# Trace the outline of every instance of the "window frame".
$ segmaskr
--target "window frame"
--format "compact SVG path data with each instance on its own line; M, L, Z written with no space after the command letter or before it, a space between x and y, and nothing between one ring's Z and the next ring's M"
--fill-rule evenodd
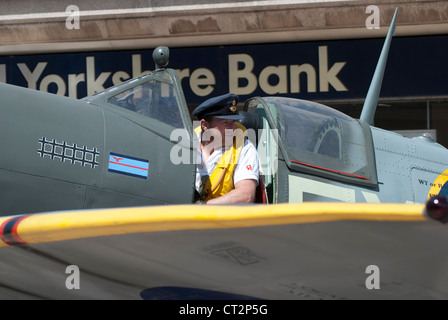
M86 97L82 100L92 104L98 105L132 121L166 139L170 139L172 131L178 129L185 129L188 133L190 142L192 141L193 133L192 123L183 91L176 71L172 69L159 69L150 73L134 78L94 95ZM182 121L183 128L177 128L154 118L149 117L135 111L129 110L113 103L109 102L109 99L150 81L156 81L167 84L172 86L176 99Z
M279 128L277 118L282 115L273 115L269 107L270 101L266 101L263 97L255 97L248 100L245 105L245 111L248 111L249 107L253 102L263 106L267 120L271 128L278 129L279 135L278 144L287 166L292 171L315 175L325 178L351 184L359 185L371 188L376 188L378 184L373 141L371 130L369 125L346 115L344 115L357 123L364 138L364 145L366 164L366 175L364 176L354 174L336 170L335 169L316 165L293 158L286 145L285 138L285 128ZM266 97L269 99L276 99L276 97ZM333 110L338 111L326 106L320 105ZM283 99L281 96L277 98Z

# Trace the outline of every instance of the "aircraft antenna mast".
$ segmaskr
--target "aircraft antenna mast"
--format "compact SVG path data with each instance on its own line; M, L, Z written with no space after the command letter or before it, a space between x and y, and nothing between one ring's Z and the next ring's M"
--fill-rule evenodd
M377 107L382 83L385 69L387 61L389 51L392 38L395 32L395 22L398 10L398 8L396 8L383 48L370 85L361 113L360 120L365 122L371 125L373 124L374 116Z

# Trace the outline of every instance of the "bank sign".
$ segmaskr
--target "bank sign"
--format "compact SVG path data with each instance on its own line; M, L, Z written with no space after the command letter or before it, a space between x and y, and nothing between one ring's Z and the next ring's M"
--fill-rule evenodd
M182 83L187 102L191 104L198 104L210 97L229 92L240 95L242 100L255 96L278 95L310 100L339 100L364 99L383 44L384 39L365 39L363 40L350 40L208 47L170 48L171 57L169 67L177 70ZM151 50L124 51L68 53L41 55L5 56L0 57L0 81L21 86L67 96L78 99L90 95L154 69ZM430 36L428 37L409 37L393 39L381 93L382 97L394 98L411 97L432 97L448 96L448 60L445 55L448 50L448 36Z

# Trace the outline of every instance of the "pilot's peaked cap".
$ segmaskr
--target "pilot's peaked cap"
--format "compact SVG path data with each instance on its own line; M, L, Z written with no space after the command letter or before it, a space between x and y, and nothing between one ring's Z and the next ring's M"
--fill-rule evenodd
M194 110L192 114L200 120L205 118L211 116L223 119L232 120L239 120L244 118L238 113L237 106L239 99L237 95L230 93L227 94L211 98L207 100L201 104Z

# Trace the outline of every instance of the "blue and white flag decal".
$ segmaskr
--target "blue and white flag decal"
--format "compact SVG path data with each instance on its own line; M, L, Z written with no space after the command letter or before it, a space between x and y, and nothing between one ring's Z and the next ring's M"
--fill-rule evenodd
M146 179L148 178L149 160L139 159L132 157L114 153L110 153L108 170L111 172L127 175L134 177Z

